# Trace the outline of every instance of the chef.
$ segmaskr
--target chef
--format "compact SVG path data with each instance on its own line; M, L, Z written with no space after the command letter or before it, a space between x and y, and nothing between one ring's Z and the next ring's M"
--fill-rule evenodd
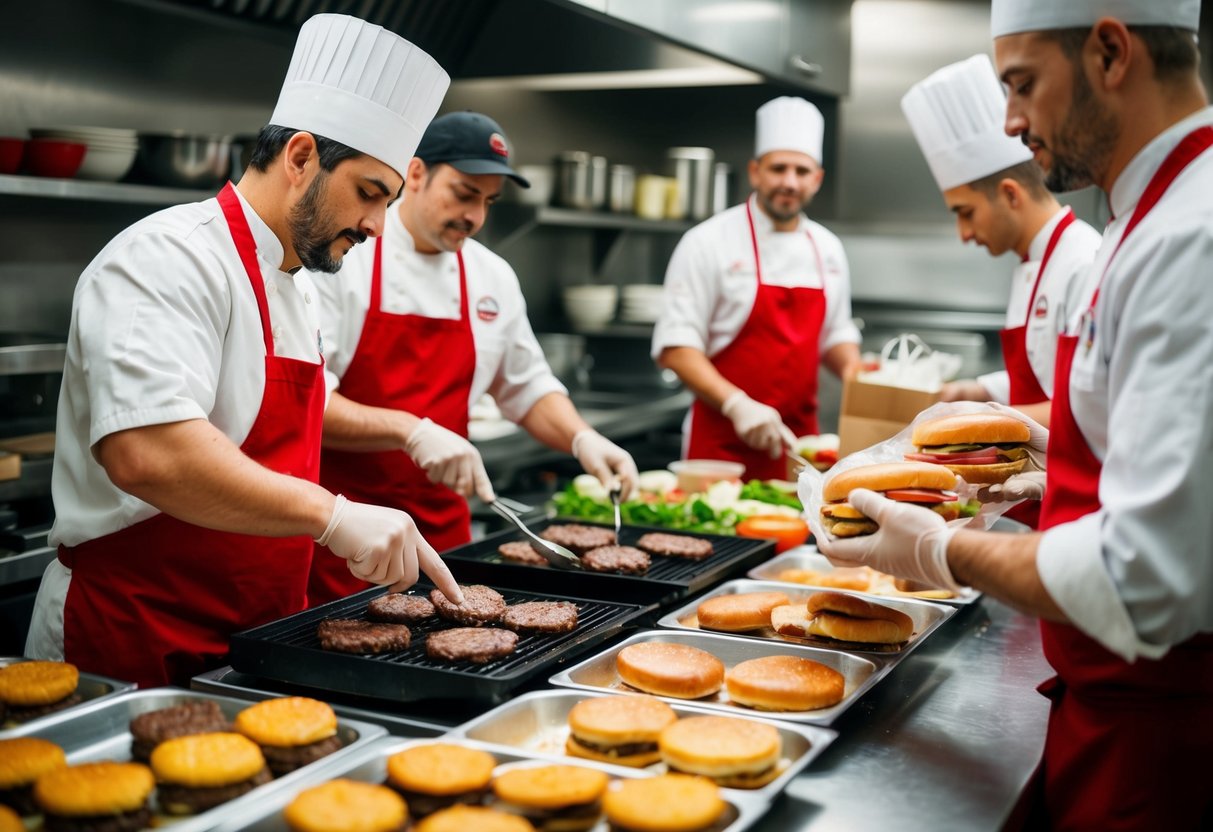
M1053 191L1096 185L1107 194L1112 220L1058 346L1041 534L1007 535L948 529L938 517L860 490L849 501L881 526L870 538L817 543L836 563L861 564L939 585L970 585L1041 617L1044 652L1057 674L1040 688L1051 701L1047 738L1025 829L1207 829L1213 814L1213 794L1203 765L1213 747L1213 514L1208 510L1213 474L1207 458L1213 443L1213 342L1207 330L1213 307L1208 281L1213 259L1213 112L1199 78L1196 39L1200 9L1197 0L1071 0L1065 3L993 0L992 13L996 67L1009 92L1006 130L1027 142Z
M684 423L683 456L744 462L746 478L785 478L784 448L793 445L797 436L819 433L817 414L817 379L819 363L844 379L859 370L859 334L851 319L848 263L839 238L801 213L822 185L823 116L815 106L800 97L779 97L758 108L755 156L747 167L753 192L744 204L726 210L688 231L677 245L666 272L663 311L653 334L652 355L659 365L673 370L696 397Z
M1074 306L1072 295L1101 241L1100 234L1061 205L1044 184L1042 171L1023 142L1003 132L1006 98L989 58L983 53L940 69L913 86L902 100L902 108L949 209L953 212L962 242L976 242L996 257L1012 250L1022 261L1013 274L1005 328L1000 332L1005 370L968 380L952 382L943 386L941 400L995 401L1019 407L1047 425L1057 338L1065 308Z
M331 280L354 243L381 233L387 203L400 190L411 153L445 93L450 79L428 55L391 32L349 16L324 14L303 24L271 124L262 130L240 186L226 185L216 198L163 210L124 230L85 268L76 287L57 424L57 450L51 485L57 517L49 539L59 549L40 586L27 651L31 657L67 660L82 669L147 685L188 685L192 676L223 663L230 634L304 609L313 538L326 543L334 561L369 581L405 587L423 569L450 598L462 599L452 577L405 512L352 501L317 485L324 397L317 289L301 264Z
M549 367L531 329L517 275L503 259L471 239L483 226L490 206L499 198L506 176L525 188L530 185L510 165L510 146L500 125L482 113L454 112L435 119L426 131L407 170L403 199L389 209L383 237L350 256L339 280L319 283L328 381L334 391L325 415L321 481L329 489L409 511L426 537L439 551L471 541L468 494L490 502L495 496L478 451L467 438L470 407L486 392L492 395L504 416L550 447L573 454L585 470L612 487L617 482L625 499L639 477L631 455L588 426ZM318 547L308 597L317 603L361 590L368 585Z

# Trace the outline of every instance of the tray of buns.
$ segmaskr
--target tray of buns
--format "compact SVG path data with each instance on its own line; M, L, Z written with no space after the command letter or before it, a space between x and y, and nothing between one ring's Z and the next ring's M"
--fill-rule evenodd
M742 788L771 801L838 736L829 728L776 721L758 717L726 717L690 704L668 704L655 698L623 696L567 690L547 690L524 694L454 729L449 735L516 749L525 753L574 761L584 759L626 765L659 774L677 771L711 777L718 772L728 770L717 782L724 788ZM688 735L694 741L710 743L715 754L721 745L737 744L727 763L684 745ZM681 723L680 728L663 736L663 730L682 719L709 717ZM752 732L737 726L715 724L722 720L742 720ZM711 736L711 730L723 728L724 738ZM773 751L751 746L767 742Z
M719 788L700 778L658 776L648 772L586 761L559 763L514 749L454 737L435 740L407 740L384 738L261 800L255 809L238 818L230 815L214 828L215 832L297 832L315 827L314 819L329 811L358 814L342 828L398 828L450 830L560 828L608 832L609 818L644 817L647 829L694 830L701 832L739 832L750 827L765 811L768 803L757 796ZM518 820L517 815L532 818L533 827Z
M308 777L309 772L369 744L386 733L382 726L336 717L326 704L315 700L277 699L268 713L265 709L237 718L254 705L247 701L174 688L156 688L130 691L65 712L26 728L13 742L37 742L33 751L42 755L48 742L60 748L69 767L100 763L142 763L152 768L159 785L150 793L143 808L152 828L171 824L175 832L192 832L211 828L225 816L252 811L268 794ZM223 767L233 763L232 758L250 752L261 768L252 775L236 769L228 781ZM192 795L179 789L185 782L211 785ZM206 809L206 804L218 798L212 793L223 788L225 800ZM211 742L218 737L238 744ZM178 786L165 786L179 775ZM193 800L198 811L185 810ZM266 748L267 738L279 748ZM245 729L249 734L232 737Z
M647 550L649 565L643 574L554 569L539 557L536 563L521 563L508 559L502 552L504 546L521 544L525 539L518 530L508 529L443 553L443 557L463 580L556 592L590 598L625 599L652 604L678 600L734 576L740 576L749 568L769 559L774 553L774 540L680 532L664 528L623 525L618 545L643 549L645 535L657 535L659 541L686 551L710 543L710 553L701 558L656 554L657 550L670 551L659 544ZM593 530L613 542L613 526L563 518L540 520L529 527L542 536L550 529L561 527ZM578 546L568 546L580 555Z
M5 691L12 687L11 693L0 693L0 738L16 735L48 718L133 689L135 684L76 670L74 666L61 662L37 662L41 669L38 673L26 673L24 668L5 673L5 669L20 664L26 664L30 670L29 659L22 657L0 657L0 674L30 678L11 678L0 685Z
M799 586L780 582L741 579L728 582L659 619L658 627L716 632L738 637L802 644L825 649L841 649L895 662L918 646L957 611L958 607L912 599L876 598L853 592Z
M957 594L947 590L921 586L866 567L836 567L812 545L805 545L783 553L750 569L746 576L754 580L777 581L825 589L839 589L875 595L917 599L957 605L972 604L981 598L982 593L966 587Z
M489 596L506 613L520 605L536 602L577 609L571 630L549 633L520 631L517 635L499 621L483 616L470 626L433 614L408 625L407 647L376 652L346 652L322 647L320 630L332 621L370 622L367 609L389 593L380 586L232 635L229 663L240 672L317 689L399 702L429 699L467 699L497 703L509 697L514 688L615 635L648 609L635 604L582 598L560 594L501 588L499 593L488 587L461 584L468 599L484 600ZM420 604L431 597L432 585L419 584L399 596Z
M892 669L893 664L842 651L695 631L649 630L639 633L549 678L554 686L601 693L622 693L654 696L665 701L740 716L755 717L829 726Z

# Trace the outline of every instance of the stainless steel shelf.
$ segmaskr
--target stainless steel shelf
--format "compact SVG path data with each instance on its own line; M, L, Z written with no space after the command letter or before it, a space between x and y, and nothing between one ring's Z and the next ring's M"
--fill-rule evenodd
M165 206L198 201L214 196L215 191L163 187L151 185L116 183L9 175L0 175L0 195L121 203L161 205Z
M544 206L536 209L536 222L541 225L591 228L596 229L633 230L640 231L682 233L694 226L694 222L682 220L653 220L630 215Z

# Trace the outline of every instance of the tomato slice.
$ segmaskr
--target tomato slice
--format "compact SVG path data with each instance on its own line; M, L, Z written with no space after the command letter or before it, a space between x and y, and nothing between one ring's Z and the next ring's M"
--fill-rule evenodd
M996 464L999 459L998 449L993 446L979 450L959 453L919 453L906 455L906 460L917 461L934 462L940 464L952 463L975 464Z
M954 492L930 489L905 488L907 489L895 489L883 492L886 497L893 500L905 502L926 503L933 504L958 500L958 495Z
M735 527L736 534L743 537L756 538L772 538L776 540L776 550L777 554L804 543L807 539L809 532L806 522L802 518L778 515L756 515L741 521Z
M815 463L826 465L832 465L838 462L839 456L837 450L831 449L823 449L816 452L813 459Z

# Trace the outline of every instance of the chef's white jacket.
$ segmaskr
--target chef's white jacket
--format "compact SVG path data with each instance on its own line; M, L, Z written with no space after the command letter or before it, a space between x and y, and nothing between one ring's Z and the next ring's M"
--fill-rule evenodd
M115 487L91 453L94 443L116 431L194 419L207 419L238 446L244 441L260 409L264 387L265 349L257 302L217 199L172 207L141 220L114 238L84 270L76 287L57 419L52 491L56 516L49 543L71 546L112 533L158 514L158 509ZM308 275L280 272L285 249L275 235L241 197L241 203L253 235L266 291L276 354L315 363L319 361L318 295Z
M1210 331L1213 310L1213 149L1192 162L1120 248L1104 278L1094 321L1094 337L1088 350L1089 319L1072 316L1066 326L1080 337L1069 387L1076 421L1102 468L1099 511L1045 532L1040 544L1036 567L1050 595L1080 629L1128 661L1140 656L1156 658L1198 632L1213 632L1213 464L1213 336ZM1085 314L1099 280L1149 180L1169 152L1194 128L1213 124L1213 108L1205 109L1166 130L1138 153L1117 179L1109 195L1112 220L1080 297L1075 316Z
M692 347L712 358L733 341L749 318L757 293L754 253L744 204L723 211L689 230L678 243L667 267L662 313L655 327L651 349L654 360L668 347ZM824 288L827 306L819 342L820 354L841 343L860 343L860 334L852 321L848 264L840 239L824 227L801 214L797 230L779 233L752 195L749 200L761 259L763 283L780 286ZM813 246L817 248L825 274L819 272Z
M552 392L567 394L567 390L554 376L537 341L527 317L525 301L516 274L505 260L470 238L462 246L468 291L468 307L476 353L476 365L469 396L469 409L486 391L492 395L505 418L519 422L539 399ZM412 238L402 223L397 204L388 208L383 239L381 310L391 314L409 314L441 319L460 318L460 290L458 261L455 253L424 254L417 252ZM347 254L339 274L314 276L321 299L321 328L326 360L326 380L330 390L339 389L340 381L355 356L369 306L375 241L369 241ZM424 374L428 368L418 366L414 371Z
M1012 277L1005 327L1012 328L1027 325L1026 342L1029 363L1042 390L1052 398L1057 338L1067 318L1067 311L1074 308L1086 273L1102 240L1101 235L1087 223L1076 218L1059 239L1039 286L1034 307L1044 314L1038 315L1028 308L1034 286L1050 237L1068 209L1062 208L1047 221L1030 243L1027 261L1017 266ZM1008 405L1010 389L1009 374L1005 369L977 377L993 400Z

